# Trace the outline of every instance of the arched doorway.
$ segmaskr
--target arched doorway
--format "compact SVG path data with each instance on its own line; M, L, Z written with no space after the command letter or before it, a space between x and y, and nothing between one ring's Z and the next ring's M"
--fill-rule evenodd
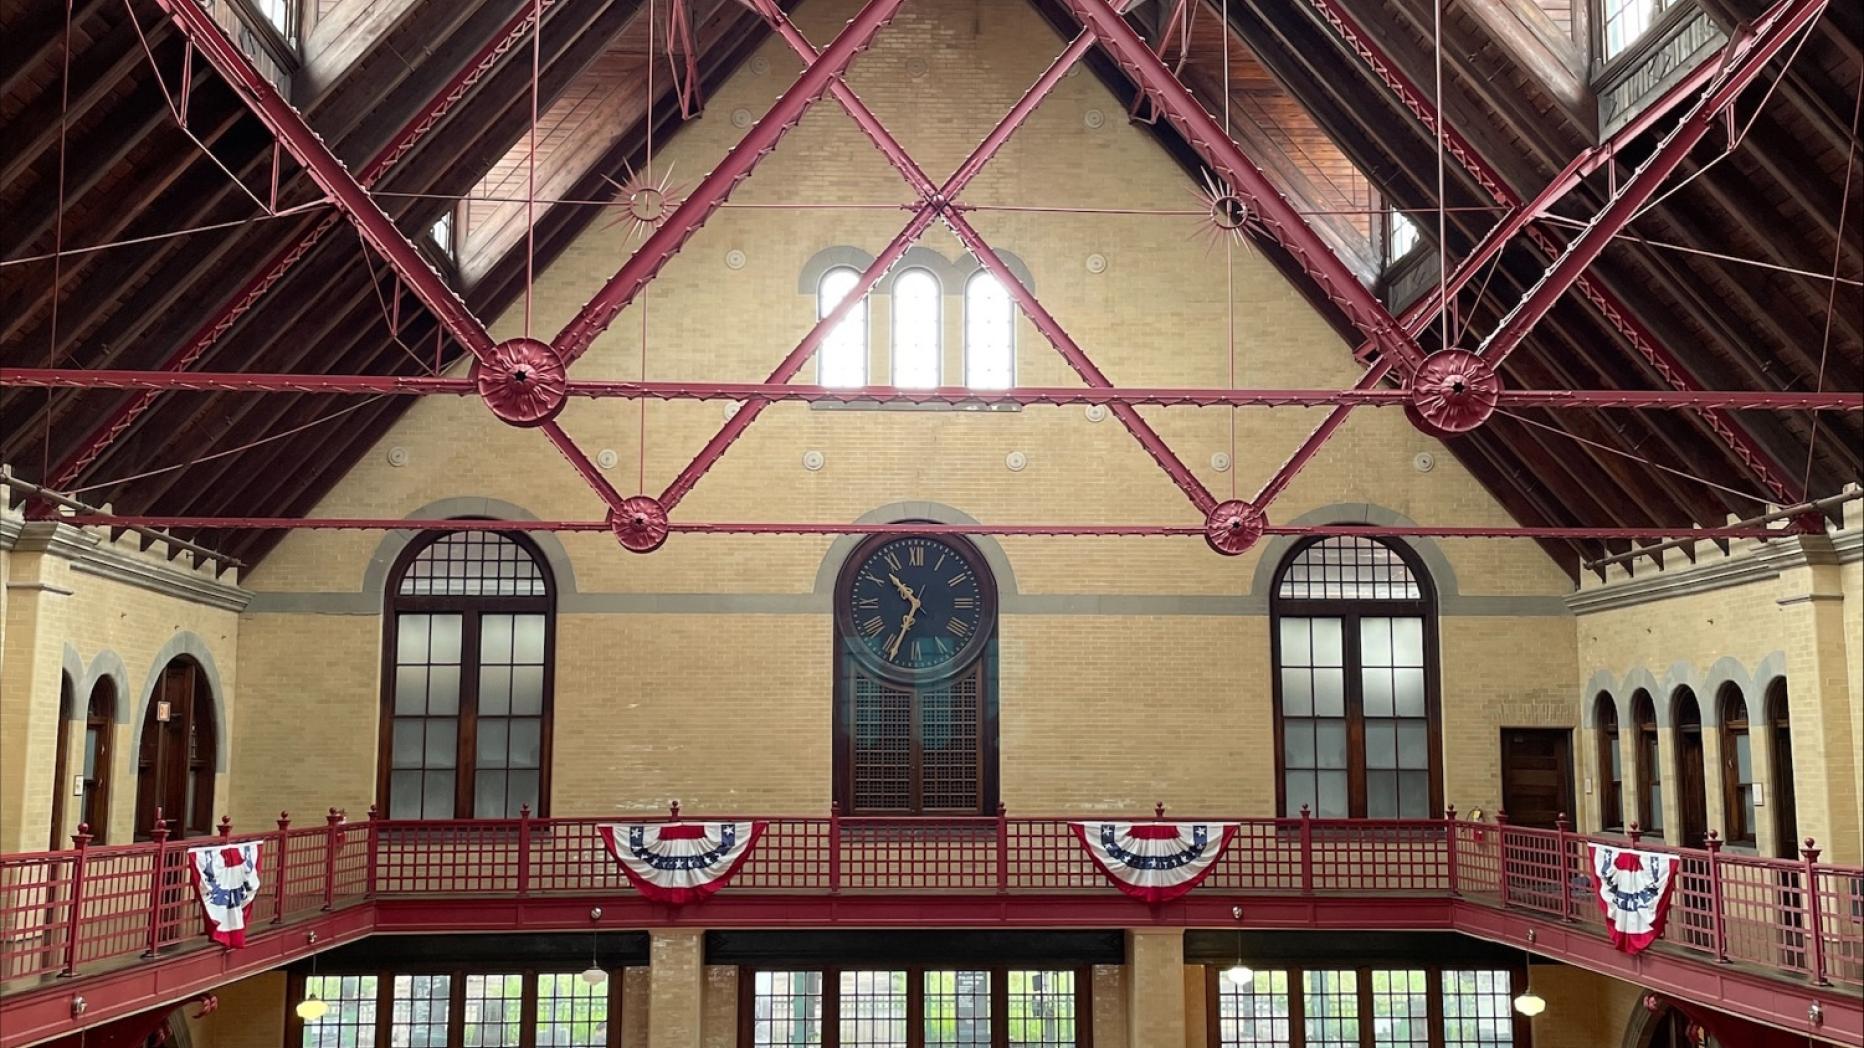
M1678 798L1681 833L1676 843L1682 847L1699 848L1703 846L1708 826L1702 719L1699 704L1694 691L1687 687L1680 687L1673 697L1673 722L1676 726L1677 750Z
M148 840L159 807L174 836L196 836L208 833L212 827L217 734L211 688L203 668L191 657L179 656L164 667L148 703L137 755L137 799L134 832L136 840Z

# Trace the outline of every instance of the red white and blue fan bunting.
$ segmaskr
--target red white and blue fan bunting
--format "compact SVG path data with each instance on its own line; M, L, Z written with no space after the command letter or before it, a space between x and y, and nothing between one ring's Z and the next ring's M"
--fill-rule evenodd
M257 841L235 844L220 844L188 849L188 859L191 878L201 902L210 938L230 948L243 948L252 903L259 891L261 882L259 871L260 845Z
M1209 874L1238 829L1235 823L1079 822L1069 824L1092 860L1121 892L1153 904L1169 901L1187 893Z
M1634 954L1646 949L1662 932L1674 892L1678 859L1673 855L1624 849L1597 843L1591 845L1592 880L1607 925L1610 941L1624 953Z
M601 825L596 829L632 885L651 901L675 906L702 900L724 887L746 859L767 827L765 822L692 822Z

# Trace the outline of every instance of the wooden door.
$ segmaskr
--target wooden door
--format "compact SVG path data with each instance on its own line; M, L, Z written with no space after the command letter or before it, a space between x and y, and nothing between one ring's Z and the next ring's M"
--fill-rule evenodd
M216 737L211 694L197 664L183 656L165 667L146 712L137 755L137 791L135 839L148 840L158 806L174 837L203 835L211 830Z
M1703 736L1700 726L1686 727L1678 730L1678 758L1679 800L1681 820L1681 836L1676 842L1680 847L1703 848L1708 828Z
M1553 830L1559 816L1564 814L1571 820L1574 807L1574 789L1570 729L1522 728L1504 728L1501 733L1502 806L1512 824Z

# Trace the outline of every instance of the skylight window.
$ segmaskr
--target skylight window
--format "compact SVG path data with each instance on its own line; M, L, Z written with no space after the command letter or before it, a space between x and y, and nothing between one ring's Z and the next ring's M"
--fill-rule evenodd
M1602 0L1603 28L1603 59L1610 60L1634 43L1648 31L1660 14L1671 6L1674 0Z
M1395 210L1388 213L1386 264L1388 267L1400 261L1416 248L1420 239L1420 233L1416 223L1403 213Z
M299 43L299 3L295 0L253 0L252 5L265 19L286 41L291 47L296 48Z
M449 260L456 259L454 228L454 212L450 208L442 214L429 229L428 236Z

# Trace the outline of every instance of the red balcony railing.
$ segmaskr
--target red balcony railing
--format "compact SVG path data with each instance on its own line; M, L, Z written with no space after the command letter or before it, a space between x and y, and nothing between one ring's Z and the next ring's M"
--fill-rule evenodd
M1623 844L1624 840L1456 819L1438 820L1247 819L1199 893L1232 896L1449 897L1599 927L1587 870L1589 841ZM238 834L223 820L221 839L260 842L264 888L252 911L252 927L260 931L368 900L473 900L631 893L595 831L602 818L349 822L333 809L321 825ZM1064 818L853 818L776 818L723 897L750 895L1099 895L1126 905L1088 861ZM12 987L53 976L112 970L206 941L186 868L186 844L156 837L148 843L92 848L81 834L72 850L0 857L0 981ZM1812 984L1864 989L1864 869L1822 864L1810 844L1799 862L1728 854L1713 839L1706 850L1649 847L1680 856L1679 884L1664 939L1671 948L1706 960L1742 962Z

